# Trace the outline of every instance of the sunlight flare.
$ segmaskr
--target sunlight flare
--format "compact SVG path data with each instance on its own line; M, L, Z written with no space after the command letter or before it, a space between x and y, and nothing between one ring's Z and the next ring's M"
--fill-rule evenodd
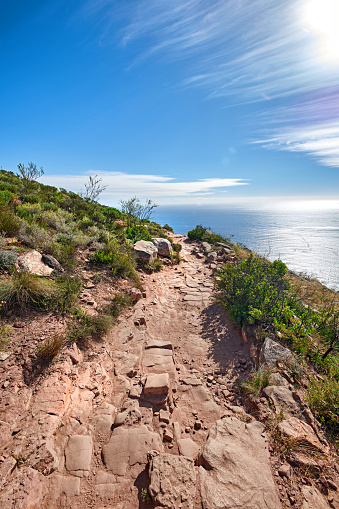
M318 33L322 40L322 44L325 51L325 56L334 58L339 61L339 0L312 0L307 3L305 10L305 20L309 28Z

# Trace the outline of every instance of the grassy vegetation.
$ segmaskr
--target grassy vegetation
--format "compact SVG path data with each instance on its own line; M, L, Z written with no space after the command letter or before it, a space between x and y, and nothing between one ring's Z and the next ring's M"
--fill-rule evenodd
M155 206L149 199L144 205L137 198L121 203L122 211L112 207L101 205L95 200L104 188L97 176L90 178L83 194L78 194L42 184L36 181L43 173L43 168L38 169L35 164L30 163L26 166L20 163L17 174L0 169L0 311L9 314L25 312L29 313L32 308L41 312L51 311L68 321L68 329L66 337L55 336L41 344L37 351L37 356L50 362L67 341L74 341L85 346L90 338L101 339L109 330L118 314L126 307L133 304L128 294L119 294L102 309L91 314L85 312L79 306L84 264L80 257L86 258L87 267L97 272L92 282L99 285L103 278L107 281L109 267L113 288L119 278L129 279L133 286L140 285L133 245L136 240L150 240L154 237L167 237L167 230L149 219ZM24 271L16 271L14 267L18 254L35 249L44 254L52 255L63 266L64 274L51 278L36 276ZM0 344L3 349L8 342L7 328L2 327L0 331ZM161 262L157 261L153 270L159 270Z
M339 436L339 420L338 416L339 402L339 311L336 293L321 286L317 281L314 285L304 277L299 280L296 276L289 273L286 266L280 261L270 262L252 254L238 264L225 264L218 272L219 302L227 308L230 316L240 327L246 324L254 324L263 337L270 333L280 337L299 356L300 360L304 359L322 375L321 379L313 380L307 390L307 396L312 410L319 420L328 426L329 431L335 436ZM255 392L261 389L264 375L260 371L255 374L253 381L247 383L247 390ZM291 374L296 380L302 377L300 363L290 367Z
M12 329L10 326L6 326L0 323L0 352L7 349L10 343L11 333L12 335Z
M272 374L272 370L264 365L258 368L254 373L252 379L248 381L241 381L240 388L243 393L250 394L259 394L265 387L269 386Z

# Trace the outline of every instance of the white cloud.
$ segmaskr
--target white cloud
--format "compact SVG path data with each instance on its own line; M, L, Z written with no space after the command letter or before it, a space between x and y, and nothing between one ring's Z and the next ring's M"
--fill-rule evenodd
M325 38L311 27L307 20L307 10L310 0L143 0L127 1L123 5L115 0L88 0L86 7L87 14L101 20L106 26L103 37L109 37L109 33L120 36L121 43L136 51L134 63L147 58L170 61L183 61L187 63L181 83L182 87L200 87L209 98L228 97L232 104L263 102L270 108L270 118L262 119L259 114L256 129L274 125L279 120L279 129L266 133L265 146L286 150L304 152L316 158L320 163L331 166L338 166L337 131L329 136L326 132L328 122L334 121L332 104L327 101L327 90L339 87L339 61L331 61L326 51L327 45ZM285 111L277 107L277 100L282 98L286 101L298 101L298 108L290 104ZM112 24L119 18L119 30L112 30ZM339 109L337 107L335 119L339 118Z
M149 198L158 203L166 203L213 202L217 192L225 192L226 188L230 187L248 185L243 179L221 178L217 178L201 179L189 182L177 181L173 178L158 175L138 174L132 174L120 172L102 172L93 170L82 175L63 175L59 174L51 175L45 175L39 180L46 184L71 190L78 193L84 189L84 185L88 180L88 175L98 175L102 180L102 184L107 186L106 190L101 194L100 202L117 205L121 199L127 199L136 196L140 199L144 199Z

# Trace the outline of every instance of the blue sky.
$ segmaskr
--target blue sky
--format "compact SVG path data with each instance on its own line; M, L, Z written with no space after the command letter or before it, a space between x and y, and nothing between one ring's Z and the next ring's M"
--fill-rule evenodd
M159 204L216 203L250 197L300 196L337 198L339 185L339 0L115 0L13 0L0 3L1 120L0 133L0 164L5 169L15 171L18 163L32 161L46 170L42 182L79 191L89 175L99 175L108 186L100 201L111 204L135 195L152 199Z

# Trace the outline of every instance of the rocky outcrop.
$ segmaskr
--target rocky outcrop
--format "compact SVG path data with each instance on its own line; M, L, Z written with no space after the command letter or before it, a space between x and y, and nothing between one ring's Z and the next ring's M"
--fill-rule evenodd
M153 243L148 241L140 240L141 241L137 241L134 245L134 251L136 258L142 262L147 263L152 263L157 256L158 250L156 246Z
M48 265L43 262L42 258L42 254L35 250L30 252L23 254L19 256L16 262L16 266L18 270L22 270L22 269L39 276L50 276L54 269Z
M163 256L170 257L173 253L173 251L171 243L169 240L162 238L153 238L153 243L158 250L158 255Z
M289 349L285 348L270 338L266 338L260 352L259 361L260 365L265 364L271 368L275 368L277 366L277 362L282 362L288 360L292 360L293 356Z
M328 452L328 447L322 444L311 426L295 417L292 417L287 420L284 420L279 423L277 427L278 431L284 436L298 443L316 451Z
M170 454L156 454L151 457L149 465L149 473L150 479L149 492L157 506L169 509L193 509L196 489L196 473L192 459L182 456L177 456Z
M202 505L204 509L261 509L280 509L281 505L275 487L271 470L268 448L263 425L257 421L247 424L233 417L228 417L217 421L211 428L205 445L202 452L200 472Z
M301 509L327 509L330 507L325 500L319 491L315 487L309 486L304 486L302 489L302 494L304 498L303 505L302 503Z

